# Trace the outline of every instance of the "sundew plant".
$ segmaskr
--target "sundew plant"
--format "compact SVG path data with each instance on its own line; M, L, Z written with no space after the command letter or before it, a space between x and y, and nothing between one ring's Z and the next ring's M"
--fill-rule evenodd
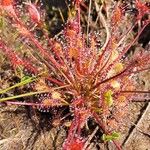
M94 1L98 15L105 31L105 40L102 45L98 45L97 40L98 34L92 32L84 33L81 23L81 5L85 2L81 0L73 0L68 19L58 38L50 38L44 20L44 12L37 5L30 2L24 2L20 7L17 1L9 0L1 0L0 7L0 51L4 56L8 58L15 73L22 81L6 89L1 89L0 94L6 93L16 87L30 85L30 90L26 93L20 94L10 97L4 97L0 99L0 102L13 105L26 105L42 112L48 112L52 109L64 108L68 110L68 114L61 117L64 119L71 116L70 123L68 126L67 136L63 144L63 150L89 150L90 141L88 137L84 136L83 132L88 129L88 123L89 119L96 123L102 134L101 140L105 142L113 142L118 150L122 149L119 142L122 127L126 122L126 117L128 114L128 107L138 96L141 97L149 98L149 91L143 91L139 89L135 78L139 72L150 70L150 53L142 48L131 57L127 57L127 53L131 47L135 45L142 32L150 22L149 17L150 10L146 4L139 0L135 0L134 4L136 11L133 21L128 18L128 14L124 11L126 7L121 1L115 2L112 8L108 9L104 1L99 4ZM130 35L134 28L140 24L136 35ZM42 32L42 37L38 37L38 31ZM24 98L24 102L17 99L22 97ZM111 10L109 16L106 14ZM30 96L33 98L28 99ZM105 13L103 12L105 8Z

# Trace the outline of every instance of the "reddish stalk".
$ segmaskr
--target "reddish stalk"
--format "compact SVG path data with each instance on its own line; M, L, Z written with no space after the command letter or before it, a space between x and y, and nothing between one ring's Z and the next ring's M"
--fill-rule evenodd
M119 55L106 69L105 67L106 72L107 70L111 70L112 67L120 60L131 47L133 45L134 45L138 38L141 34L145 28L149 23L148 21L142 28L138 34L130 44L120 53L122 54L119 54ZM101 75L102 76L106 74L105 70Z

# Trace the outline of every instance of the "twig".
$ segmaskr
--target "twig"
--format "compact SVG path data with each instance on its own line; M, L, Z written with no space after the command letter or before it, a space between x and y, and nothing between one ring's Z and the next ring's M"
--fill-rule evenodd
M146 136L150 137L150 134L148 133L144 133L146 132L142 131L142 129L138 127L137 126L135 123L131 123L136 127L137 131L138 131Z
M90 135L83 148L83 150L87 150L86 149L92 139L98 130L100 128L97 126L91 135Z
M107 36L106 35L106 40L102 48L100 49L104 49L106 46L110 38L110 33L106 20L103 15L101 11L102 11L102 5L99 9L99 7L96 1L95 2L95 6L96 10L98 13L98 15L103 26L105 27Z
M147 104L149 105L147 105L145 110L140 118L136 124L135 126L134 124L134 129L132 130L130 134L124 142L123 144L124 148L126 144L127 146L127 144L132 138L135 132L135 129L139 127L139 126L142 122L148 110L150 110L150 103Z
M87 43L88 41L88 36L89 30L90 18L91 10L92 0L90 0L89 5L88 16L87 29Z

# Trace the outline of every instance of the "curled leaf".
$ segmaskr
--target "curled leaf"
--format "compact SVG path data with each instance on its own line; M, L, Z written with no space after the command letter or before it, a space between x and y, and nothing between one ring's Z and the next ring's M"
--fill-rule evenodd
M109 107L111 107L113 103L113 99L112 96L113 92L110 90L109 90L104 94L104 98L106 103Z
M118 139L120 137L120 133L116 132L114 132L110 135L103 134L102 136L102 140L106 142Z
M40 19L40 14L35 5L30 2L31 3L24 3L27 5L29 14L32 21L36 23L39 23L41 18Z

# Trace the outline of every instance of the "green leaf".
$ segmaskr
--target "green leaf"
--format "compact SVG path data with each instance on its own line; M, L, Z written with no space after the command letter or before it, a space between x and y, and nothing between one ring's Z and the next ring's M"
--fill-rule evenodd
M29 76L23 76L21 80L21 82L25 81L26 80L33 78Z
M111 107L113 103L113 96L112 98L113 92L110 90L108 90L104 95L105 102L106 102L109 107Z
M46 91L38 91L36 92L31 92L27 93L14 96L4 98L0 99L0 102L4 102L9 100L13 100L19 98L30 96L38 94L48 92Z
M3 19L4 18L0 17L0 30L2 28L4 24Z
M34 81L38 79L35 77L31 77L27 78L26 76L26 79L20 80L22 81L12 86L2 90L0 90L0 94L6 93L6 92L15 88L18 87L25 85Z
M102 140L107 142L110 141L118 139L120 137L120 133L116 132L114 132L110 135L103 134L102 136Z
M113 132L112 135L114 139L118 139L120 137L120 133L118 132Z

